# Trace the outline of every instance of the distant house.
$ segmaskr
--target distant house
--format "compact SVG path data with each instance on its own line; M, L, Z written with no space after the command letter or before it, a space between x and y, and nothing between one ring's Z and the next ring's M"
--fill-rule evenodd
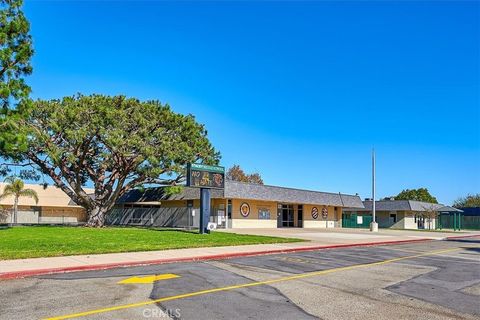
M376 220L380 228L409 229L436 229L436 224L437 216L439 212L452 212L460 210L440 204L409 200L400 200L388 199L375 202L376 210ZM346 208L343 210L344 214L344 219L348 219L357 216L372 216L373 203L371 199L366 199L363 203L365 208L361 209L355 208Z
M51 224L74 224L81 223L86 221L86 211L80 206L71 201L70 197L57 187L51 186L44 188L40 185L34 184L26 184L25 188L36 190L40 202L36 203L32 198L23 197L19 198L19 207L17 221L20 224L36 224L40 223ZM0 223L12 223L12 212L14 197L8 197L0 200L0 206L9 213L1 218ZM6 183L0 183L0 192L2 194ZM93 193L93 189L88 189L85 191Z

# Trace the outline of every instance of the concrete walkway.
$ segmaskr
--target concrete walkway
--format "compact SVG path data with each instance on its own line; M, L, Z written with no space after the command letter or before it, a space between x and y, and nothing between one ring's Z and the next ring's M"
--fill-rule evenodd
M166 263L172 262L217 259L250 255L298 251L317 249L342 246L365 245L434 239L441 239L454 236L471 236L476 235L480 236L480 232L472 233L440 233L434 232L396 231L388 230L373 234L366 230L344 229L331 229L327 230L311 229L238 229L234 230L226 230L221 232L231 232L301 238L307 242L234 246L169 250L140 252L83 255L59 257L7 260L0 261L0 279L8 279L49 273L107 269L118 267Z
M374 234L367 229L341 228L244 228L238 229L219 230L222 232L230 232L244 234L298 238L322 244L353 243L360 241L379 241L400 240L424 238L441 240L448 237L480 234L480 231L463 231L459 232L447 231L409 230L381 229Z

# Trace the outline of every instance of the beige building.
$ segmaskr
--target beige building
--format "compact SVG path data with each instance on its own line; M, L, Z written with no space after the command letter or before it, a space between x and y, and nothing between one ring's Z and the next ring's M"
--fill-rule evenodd
M211 217L210 222L216 223L218 228L278 228L289 227L312 228L333 228L342 226L342 211L344 207L364 208L361 200L357 195L352 195L305 190L265 185L252 184L225 180L225 190L211 189ZM180 194L167 195L163 187L141 190L133 190L120 199L116 208L106 221L111 224L128 225L161 226L182 227L190 226L198 227L200 209L200 189L186 186Z
M403 200L385 199L387 200L375 201L376 213L376 220L380 228L405 229L436 229L437 225L437 217L439 212L462 212L460 210L440 204L409 200ZM354 221L349 227L357 227L354 222L360 217L372 217L372 199L366 199L363 203L365 208L344 208L344 221L350 220Z
M237 182L226 180L224 190L211 189L211 222L217 223L218 228L286 228L290 227L309 228L328 228L341 227L343 207L363 209L362 199L355 195L323 192ZM200 188L185 187L180 194L168 195L163 187L142 189L134 189L124 195L118 202L116 208L107 215L107 223L113 225L126 225L168 227L198 227L200 211ZM37 191L39 203L30 198L23 197L19 199L19 207L17 222L21 224L78 224L86 221L86 214L83 208L73 203L61 189L51 186L44 189L42 185L26 184L25 187ZM1 200L0 205L10 213L6 217L0 218L0 223L10 223L14 220L11 214L14 198L10 197ZM0 192L3 192L5 184L0 182ZM94 189L85 189L89 193L93 193Z
M52 224L62 223L69 224L76 224L86 221L86 214L83 208L73 203L69 197L59 188L52 186L45 188L41 185L33 184L25 184L25 188L36 190L40 202L36 203L32 198L24 197L19 197L19 207L18 211L17 222L23 224L35 224L39 223ZM0 200L0 206L9 214L0 216L0 223L11 223L13 220L12 213L14 197L8 197ZM0 183L0 192L2 194L6 183ZM93 193L93 189L85 189L89 193Z

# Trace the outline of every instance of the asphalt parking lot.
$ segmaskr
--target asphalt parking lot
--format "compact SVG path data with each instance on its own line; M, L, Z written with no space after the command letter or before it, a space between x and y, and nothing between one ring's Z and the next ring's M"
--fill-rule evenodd
M269 255L203 262L181 263L51 275L0 282L0 319L229 319L479 319L480 312L480 237L451 241L431 241L406 244L334 249L296 253Z

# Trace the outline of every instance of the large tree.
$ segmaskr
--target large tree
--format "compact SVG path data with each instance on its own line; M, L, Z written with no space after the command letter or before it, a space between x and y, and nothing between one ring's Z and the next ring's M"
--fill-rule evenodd
M4 157L19 159L24 166L30 166L51 177L55 185L63 190L75 202L85 208L88 214L87 226L104 226L105 215L114 205L118 199L130 189L147 184L160 184L175 185L184 179L186 163L199 162L209 164L217 164L219 156L207 138L207 133L203 125L197 123L192 115L184 115L173 112L168 105L163 105L157 101L141 101L123 96L79 95L72 97L66 97L60 100L43 101L39 100L25 107L24 116L18 123L18 130L28 138L26 146L20 148L0 149ZM92 182L95 190L94 194L88 194L84 188L88 181Z
M406 189L402 191L396 196L395 195L395 200L413 200L426 202L433 203L438 203L436 198L430 194L427 188L420 188L418 189Z
M30 88L26 83L24 78L32 73L32 68L30 61L33 54L32 41L31 37L29 33L30 27L29 23L21 9L24 0L0 0L0 128L9 130L3 130L0 139L0 148L14 148L21 144L25 143L25 137L20 134L16 126L21 115L19 111L16 107L19 102L25 103L30 93ZM8 172L8 168L0 163L0 175L6 175Z
M454 201L453 206L457 208L472 207L480 207L480 193L476 193L478 194L470 194L464 197L461 197Z
M0 0L0 104L3 110L10 108L11 104L23 99L27 98L30 92L30 88L24 81L25 76L31 74L32 70L30 60L33 54L32 41L31 37L29 33L30 26L21 9L24 0Z
M260 174L257 172L249 174L245 173L245 171L238 165L233 165L232 167L228 169L227 174L227 179L235 181L259 184L263 185L264 184Z

